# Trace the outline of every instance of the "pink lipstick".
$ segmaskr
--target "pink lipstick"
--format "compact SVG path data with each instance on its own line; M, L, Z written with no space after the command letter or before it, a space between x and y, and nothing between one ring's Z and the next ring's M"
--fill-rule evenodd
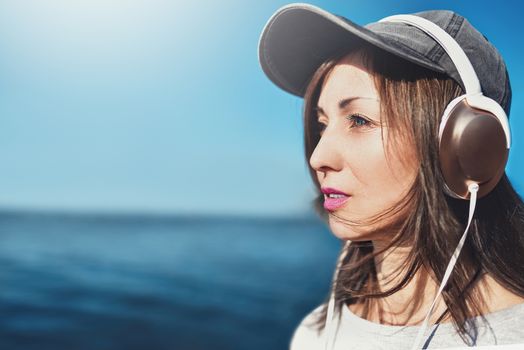
M351 196L343 192L333 188L324 187L323 186L321 190L324 194L325 199L324 203L324 207L326 210L333 211L342 207L347 201Z

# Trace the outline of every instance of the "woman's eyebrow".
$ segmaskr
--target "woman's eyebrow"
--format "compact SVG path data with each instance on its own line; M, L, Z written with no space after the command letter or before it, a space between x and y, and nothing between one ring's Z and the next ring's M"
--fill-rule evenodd
M378 101L378 99L374 97L360 96L355 96L353 97L344 98L338 102L339 110L341 110L347 107L352 101L360 99L373 100L374 100ZM325 114L324 110L319 106L317 106L313 109L319 113L323 115L325 115Z

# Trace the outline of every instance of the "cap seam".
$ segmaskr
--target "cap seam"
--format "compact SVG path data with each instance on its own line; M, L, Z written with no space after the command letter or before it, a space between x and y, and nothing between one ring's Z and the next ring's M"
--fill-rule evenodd
M452 17L445 29L446 32L455 39L457 34L461 27L464 19L454 13L452 13ZM436 43L435 44L431 51L427 54L435 62L439 62L444 54L446 53L445 49Z

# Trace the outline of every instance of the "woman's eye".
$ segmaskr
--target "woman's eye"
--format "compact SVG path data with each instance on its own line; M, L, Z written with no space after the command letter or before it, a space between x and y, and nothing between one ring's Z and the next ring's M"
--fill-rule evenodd
M369 120L368 120L359 114L357 113L347 116L347 118L351 123L352 121L352 126L350 127L360 127L367 126L370 124Z
M365 128L371 127L372 121L371 123L368 119L357 113L353 113L345 118L350 121L350 129L355 128L362 128L367 127ZM321 137L327 126L324 122L317 121L318 131Z

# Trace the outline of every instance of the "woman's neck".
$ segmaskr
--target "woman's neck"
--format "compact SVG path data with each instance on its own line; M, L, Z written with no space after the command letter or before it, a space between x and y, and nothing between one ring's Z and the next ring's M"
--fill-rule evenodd
M364 315L365 306L361 304L355 304L350 306L351 311L359 316L367 319L372 322L395 325L418 325L423 321L440 286L440 281L434 281L422 265L412 279L401 289L391 295L378 299L370 299L368 314ZM411 247L393 247L375 257L375 264L378 288L383 292L399 284L407 271L400 268L404 266ZM506 289L486 273L480 280L475 287L480 297L485 303L483 314L494 312L524 302L524 298L514 294ZM430 323L440 322L442 323L450 321L449 312L444 319L440 319L446 308L443 298L440 296L429 319ZM385 248L385 242L379 241L373 241L374 250L379 251Z
M436 294L439 286L429 275L422 266L414 275L412 279L401 289L391 295L378 299L371 309L374 320L381 323L408 325L421 323L425 317ZM393 247L375 257L375 265L377 276L377 284L380 291L387 291L400 283L405 275L407 271L401 268L406 266L406 259L412 247ZM436 321L446 309L444 302L439 298L431 317L429 321ZM382 241L373 241L374 251L382 251L387 243Z

